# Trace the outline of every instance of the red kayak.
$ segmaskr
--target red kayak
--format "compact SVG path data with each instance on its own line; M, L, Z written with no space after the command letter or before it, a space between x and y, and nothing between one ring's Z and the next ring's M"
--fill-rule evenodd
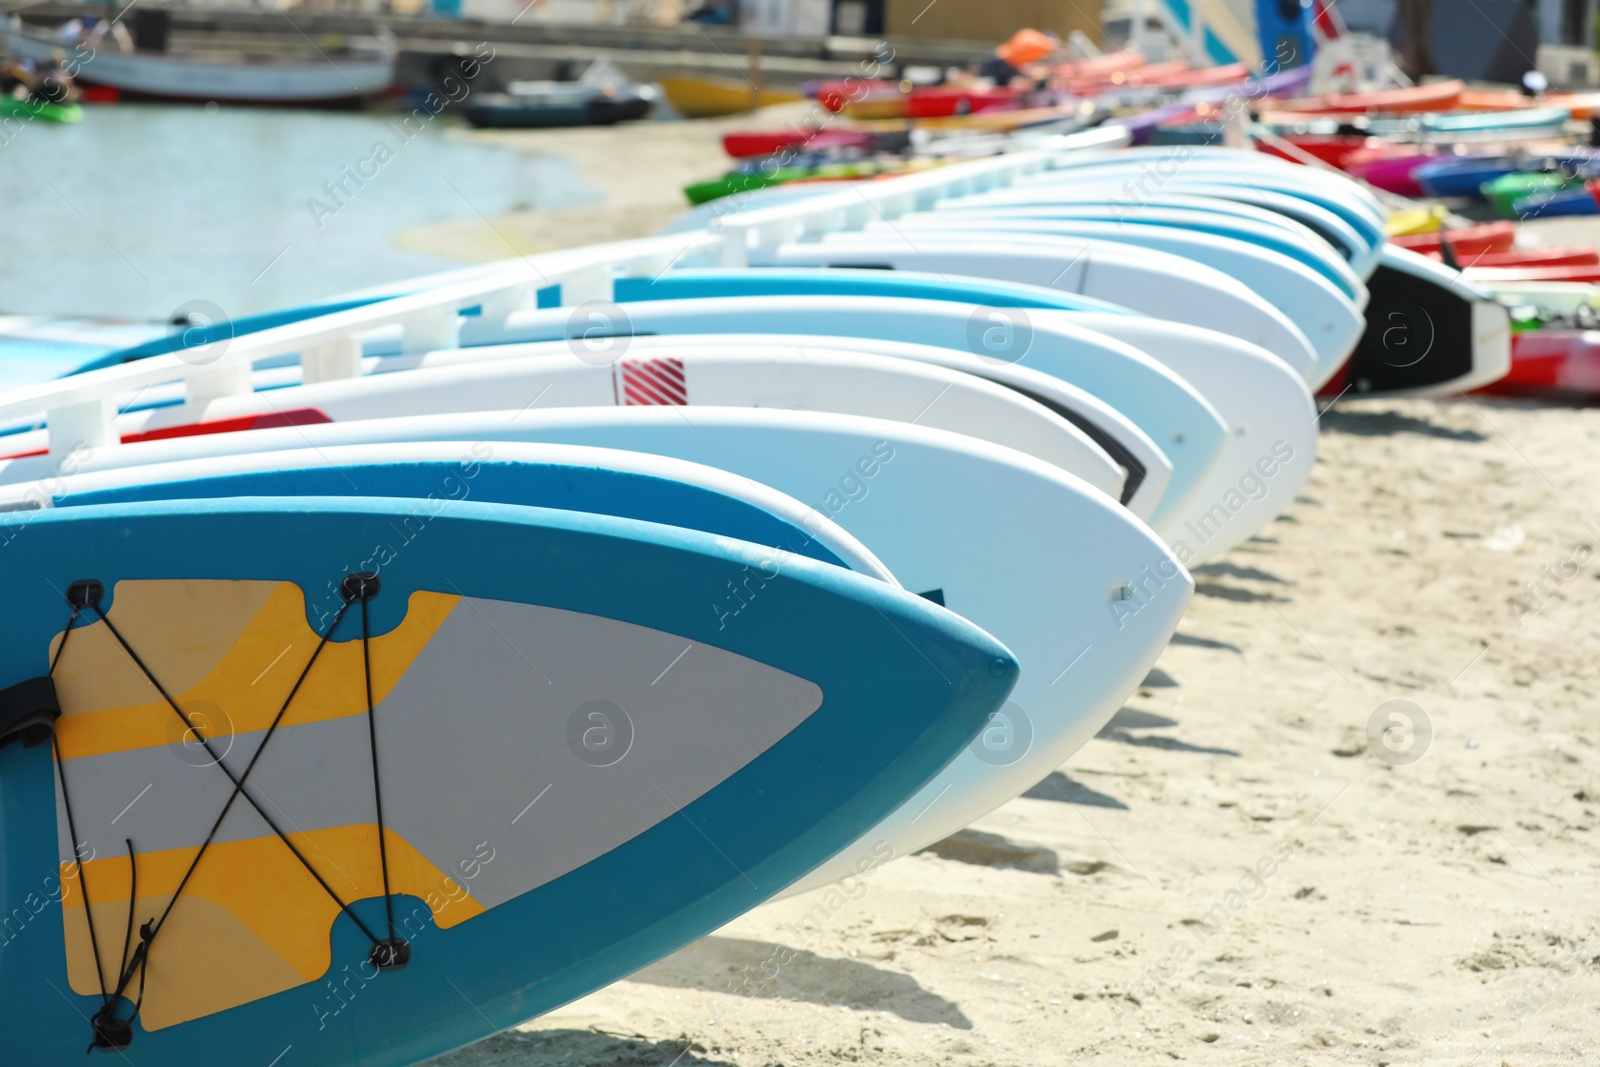
M1321 96L1274 103L1275 110L1308 114L1415 113L1453 110L1457 105L1465 88L1464 82L1453 80L1403 88L1365 92L1325 94Z
M836 80L817 83L815 90L815 97L820 105L831 112L839 112L851 99L858 99L867 92L884 90L893 87L895 83L883 80Z
M1600 266L1600 251L1582 247L1517 248L1506 252L1486 252L1475 255L1456 255L1456 262L1462 267L1508 268L1513 267ZM1439 251L1427 254L1438 262L1444 258Z
M1513 333L1511 370L1506 377L1476 391L1493 395L1514 395L1563 394L1571 396L1600 396L1600 331L1548 329Z
M1490 282L1563 282L1600 283L1600 264L1584 265L1544 266L1525 266L1494 268L1474 266L1463 271L1464 280Z
M785 150L815 151L835 147L863 147L871 141L871 135L865 131L837 130L811 131L801 129L732 132L723 136L723 148L730 157L738 159L766 157Z
M935 88L915 88L909 92L902 92L898 88L874 90L861 98L844 103L844 113L852 118L867 119L908 118L912 119L939 118L1016 106L1019 94L1010 88L972 89Z
M1353 159L1368 149L1381 149L1389 143L1378 138L1356 135L1286 134L1283 139L1311 156L1342 170ZM1258 150L1295 162L1302 162L1299 158L1273 146L1265 141L1257 142Z
M1518 224L1510 221L1501 221L1450 229L1444 233L1457 256L1470 256L1488 252L1510 252L1514 245ZM1400 247L1424 254L1441 251L1441 233L1436 232L1388 238L1391 242Z

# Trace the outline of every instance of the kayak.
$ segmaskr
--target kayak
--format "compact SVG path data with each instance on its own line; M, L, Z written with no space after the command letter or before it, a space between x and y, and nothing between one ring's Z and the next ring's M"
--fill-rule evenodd
M16 118L33 119L56 124L71 124L81 120L83 113L82 106L75 102L61 104L30 99L20 99L10 96L0 96L0 118Z
M1521 219L1564 216L1586 216L1600 214L1600 204L1585 188L1569 188L1546 192L1537 192L1529 196L1513 200L1512 212Z
M1018 94L1010 89L955 89L938 87L916 88L906 92L896 88L870 91L864 97L844 103L844 115L855 119L937 118L961 115L994 109L1015 107Z
M1413 236L1438 232L1442 226L1447 213L1441 208L1437 207L1402 208L1391 213L1385 227L1386 234L1390 237Z
M697 206L727 196L796 182L813 181L864 180L927 169L939 165L934 160L900 160L888 159L785 166L770 170L759 168L736 171L718 178L686 185L682 190L690 203Z
M763 131L736 131L725 134L722 141L725 152L732 158L740 159L765 157L787 150L818 151L835 148L864 148L872 142L872 136L865 132L850 130L817 130L798 129Z
M1465 88L1464 82L1453 80L1404 88L1348 93L1335 93L1302 99L1277 102L1274 106L1278 110L1308 114L1375 113L1395 113L1400 114L1447 111L1456 106Z
M1387 146L1389 142L1365 135L1331 134L1286 134L1281 138L1303 152L1344 171L1353 158L1365 150ZM1263 152L1293 162L1302 162L1299 158L1267 142L1259 142L1258 149Z
M1442 242L1447 240L1457 255L1473 255L1488 252L1506 252L1512 249L1517 233L1517 225L1510 222L1494 222L1417 234L1389 237L1390 243L1412 251L1422 253L1439 252Z
M1530 395L1593 397L1600 394L1600 331L1572 329L1534 329L1513 334L1511 369L1505 377L1479 389L1480 393L1503 396Z
M1600 264L1581 265L1519 266L1498 268L1473 266L1463 271L1464 279L1470 282L1528 281L1533 282L1600 282ZM1599 207L1595 213L1600 213Z
M1541 197L1572 188L1582 183L1580 178L1553 172L1511 172L1481 186L1482 195L1498 213L1507 218L1519 218L1523 215L1517 203L1537 196ZM1522 204L1523 208L1533 207L1531 204Z
M1408 197L1418 197L1425 194L1413 174L1418 168L1439 158L1435 153L1408 153L1400 155L1383 155L1373 159L1347 162L1344 168L1351 176L1385 191Z
M1465 156L1447 155L1422 163L1411 174L1423 195L1442 198L1456 197L1482 199L1481 186L1521 169L1521 165L1515 158L1503 156Z
M1552 93L1536 99L1511 90L1469 90L1462 92L1458 107L1471 111L1508 111L1543 106L1565 108L1573 120L1587 120L1600 109L1600 92L1591 90L1578 92Z
M1600 251L1582 247L1517 248L1506 252L1486 252L1475 255L1456 254L1456 262L1459 267L1503 268L1521 267L1600 266ZM1442 252L1429 253L1431 258L1443 260Z
M756 88L750 82L716 78L662 77L658 81L667 100L678 114L686 118L720 117L747 112L755 108L799 101L804 98L793 92Z
M1561 107L1536 107L1496 113L1426 115L1419 120L1423 131L1443 133L1471 133L1548 131L1558 134L1570 117L1568 109Z

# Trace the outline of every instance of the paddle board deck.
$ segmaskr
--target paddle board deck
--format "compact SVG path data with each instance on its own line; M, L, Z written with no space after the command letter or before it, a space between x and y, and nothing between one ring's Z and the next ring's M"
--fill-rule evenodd
M1193 586L1189 574L1156 535L1122 508L1064 472L1021 453L949 432L884 420L793 411L642 407L512 411L335 423L176 439L97 450L82 461L85 473L132 465L248 453L408 441L527 441L614 448L665 455L730 471L811 504L865 544L907 589L937 600L1003 640L1026 669L1010 702L1008 743L991 739L959 757L897 814L863 835L861 848L845 849L817 879L847 876L878 841L902 855L946 836L1032 786L1095 734L1144 678L1180 620ZM737 583L692 607L731 628L763 610L760 589ZM48 459L11 460L0 473L10 481L36 480Z
M11 743L0 748L0 830L4 913L30 917L0 957L0 991L25 1025L7 1035L8 1054L21 1063L68 1063L94 1041L143 1064L189 1067L283 1055L310 1066L410 1064L482 1037L601 987L719 926L793 881L925 783L980 730L1008 694L1018 670L1005 647L955 615L890 585L800 558L765 580L759 610L720 630L704 600L767 564L770 550L700 533L603 516L453 501L392 558L367 563L409 514L410 500L244 499L93 506L43 511L3 555L9 597L0 670ZM329 621L314 606L330 585L341 604Z

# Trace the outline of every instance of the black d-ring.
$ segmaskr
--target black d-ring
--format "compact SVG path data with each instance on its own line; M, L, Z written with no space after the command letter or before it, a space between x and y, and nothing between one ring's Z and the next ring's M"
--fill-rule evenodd
M341 594L347 602L354 603L371 600L377 596L381 588L379 576L374 572L356 572L345 575L340 587Z
M104 593L103 583L95 579L82 579L71 582L66 593L66 599L72 607L80 609L91 607L98 608Z

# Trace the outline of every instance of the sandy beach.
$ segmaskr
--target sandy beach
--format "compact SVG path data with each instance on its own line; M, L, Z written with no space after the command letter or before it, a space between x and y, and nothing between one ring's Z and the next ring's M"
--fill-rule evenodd
M436 1067L628 1067L1089 1064L1574 1064L1600 1059L1600 940L1594 891L1600 867L1600 732L1593 695L1600 680L1600 511L1600 410L1459 398L1452 401L1346 401L1323 415L1317 470L1289 513L1221 562L1197 569L1195 601L1158 669L1100 736L1024 796L935 847L884 866L848 896L823 890L763 907L629 979L512 1031L436 1061ZM580 211L515 215L407 234L406 245L471 261L653 231L684 208L676 186L716 172L721 124L699 123L514 135L571 157L609 196L605 204Z

